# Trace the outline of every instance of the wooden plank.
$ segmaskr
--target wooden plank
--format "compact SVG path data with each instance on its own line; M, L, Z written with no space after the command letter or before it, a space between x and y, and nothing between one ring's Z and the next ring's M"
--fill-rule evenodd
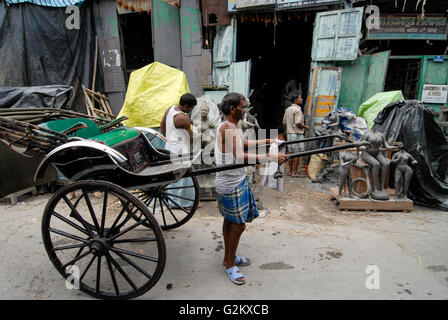
M92 91L96 90L95 89L96 76L97 70L98 52L98 36L95 36L95 51L94 68L93 72L92 87Z
M85 97L86 103L86 108L89 116L99 116L104 118L108 120L114 120L115 116L111 110L106 96L95 92L89 89L84 86L82 86ZM97 104L99 108L96 108L95 104Z
M408 211L412 210L413 206L413 200L400 200L390 199L386 201L375 200L371 199L357 199L339 198L338 191L338 187L330 188L331 196L335 198L339 203L339 208L342 210L355 210L390 211ZM389 189L388 190L389 193L393 192L393 190Z
M100 102L100 106L102 107L99 109L105 112L107 112L106 105L105 107L104 99L101 99Z
M86 100L86 105L88 113L88 115L93 116L95 116L93 103L92 102L88 96L88 94Z
M308 98L307 114L311 117L311 115L314 111L313 105L314 103L313 98L315 93L316 85L317 73L319 69L316 65L313 69L312 87L311 92Z
M4 197L9 200L11 205L13 205L17 204L18 200L18 196L19 197L26 194L31 192L34 196L35 195L37 194L37 190L35 186L31 187L30 187L23 190L12 193Z
M93 111L91 110L92 106L92 103L89 96L87 92L87 88L83 85L82 86L83 92L85 97L86 105L87 112L89 116L93 116Z
M107 98L105 100L107 111L112 115L114 114L111 109L110 105Z
M85 87L84 87L86 92L94 96L96 96L100 98L107 99L107 97L106 96L102 94L91 90Z

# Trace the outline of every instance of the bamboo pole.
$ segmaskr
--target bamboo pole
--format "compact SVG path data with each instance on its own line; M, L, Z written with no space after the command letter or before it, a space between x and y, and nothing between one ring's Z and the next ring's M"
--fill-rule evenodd
M93 92L95 89L96 74L97 70L98 51L98 38L99 37L95 36L95 53L94 68L93 72L92 87Z

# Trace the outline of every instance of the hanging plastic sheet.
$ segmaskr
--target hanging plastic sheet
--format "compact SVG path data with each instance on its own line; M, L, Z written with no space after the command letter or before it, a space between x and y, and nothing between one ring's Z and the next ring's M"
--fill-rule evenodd
M409 153L418 161L417 165L412 167L414 171L412 179L409 188L408 197L413 200L416 204L436 208L441 210L448 211L448 142L441 129L434 119L434 113L432 109L419 101L411 100L391 103L384 108L377 116L372 130L383 132L388 141L397 142L403 142L405 151ZM391 170L391 176L390 181L393 181L393 170Z
M360 105L358 112L358 116L363 118L366 120L368 129L370 130L374 124L374 121L378 114L385 106L391 103L396 101L400 101L404 100L404 98L401 91L397 90L399 91L395 91L381 92L376 94Z
M358 117L350 110L342 107L338 107L330 113L324 118L322 122L327 130L329 130L327 134L333 133L332 134L338 133L336 128L339 128L341 133L346 133L347 135L351 132L356 140L360 139L361 136L364 135L367 130L367 125L365 119Z
M70 101L72 96L72 89L70 86L58 85L51 85L47 86L21 87L0 87L0 108L25 108L42 107L62 109L67 107L67 105Z
M160 127L160 123L166 110L171 106L178 104L181 96L185 93L190 92L186 77L183 72L158 62L154 62L131 73L125 100L124 105L117 117L125 116L129 119L123 122L126 125L132 127Z
M78 29L67 29L66 22L70 15L65 12L65 8L59 8L47 7L26 3L6 5L0 1L0 87L25 87L55 85L73 86L73 97L69 104L71 110L85 112L85 102L81 84L91 87L95 45L95 34L94 21L90 2L84 3L79 10L80 25Z

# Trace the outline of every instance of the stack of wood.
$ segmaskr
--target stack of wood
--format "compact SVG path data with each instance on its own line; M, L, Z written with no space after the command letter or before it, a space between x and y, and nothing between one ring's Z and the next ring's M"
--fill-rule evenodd
M0 138L6 141L11 148L12 145L17 146L25 147L32 150L41 152L45 154L67 141L68 139L66 135L58 132L42 128L36 125L16 120L3 117L0 117Z
M111 121L115 119L115 116L112 111L110 105L106 96L102 94L89 89L82 85L82 88L85 96L87 113L90 116L95 117L99 117L106 120Z

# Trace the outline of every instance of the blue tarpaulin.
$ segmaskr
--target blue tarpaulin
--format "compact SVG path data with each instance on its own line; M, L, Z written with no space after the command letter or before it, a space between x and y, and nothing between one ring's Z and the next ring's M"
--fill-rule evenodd
M5 1L8 5L24 3L26 2L42 6L55 7L66 7L74 5L76 5L80 6L85 0L5 0Z

